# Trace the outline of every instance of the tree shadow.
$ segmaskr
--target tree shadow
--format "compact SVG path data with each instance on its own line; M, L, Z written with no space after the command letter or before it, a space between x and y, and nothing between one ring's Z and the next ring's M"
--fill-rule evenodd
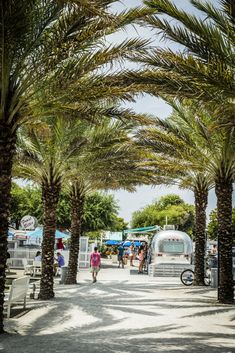
M189 291L187 298L181 287L173 288L175 296L169 296L154 297L154 290L158 289L159 293L170 290L165 286L160 287L155 283L136 283L125 281L106 281L92 285L89 281L77 286L71 286L61 285L56 288L56 298L49 302L33 301L27 304L32 312L27 314L24 319L9 320L9 326L13 330L18 330L19 334L5 335L1 336L0 352L7 353L55 352L60 353L68 352L73 353L140 353L165 352L172 353L189 351L193 353L198 353L203 351L213 353L227 353L233 351L232 339L233 335L229 333L224 333L226 327L232 333L232 325L225 325L221 321L219 333L206 332L190 332L186 325L179 321L171 319L171 313L178 310L180 318L210 317L214 314L229 313L234 312L234 307L210 304L201 295L206 293L194 290L193 296ZM182 308L191 308L196 311L187 315L179 313ZM213 340L223 342L218 345L214 344ZM161 318L167 315L164 320L161 325ZM130 316L133 321L127 321ZM27 321L27 317L32 320ZM196 292L198 295L195 299Z

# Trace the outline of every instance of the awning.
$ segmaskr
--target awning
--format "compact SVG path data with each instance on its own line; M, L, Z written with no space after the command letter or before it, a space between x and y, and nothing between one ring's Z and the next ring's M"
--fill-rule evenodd
M156 226L158 225L154 226L151 226L139 228L132 229L128 229L124 230L124 234L126 234L133 233L131 234L138 233L148 233L146 232L156 231L160 229L160 226Z
M37 228L37 229L31 232L28 232L27 235L31 237L42 237L43 235L43 228ZM60 238L68 238L69 236L69 235L62 232L58 230L56 230L55 238L57 239Z

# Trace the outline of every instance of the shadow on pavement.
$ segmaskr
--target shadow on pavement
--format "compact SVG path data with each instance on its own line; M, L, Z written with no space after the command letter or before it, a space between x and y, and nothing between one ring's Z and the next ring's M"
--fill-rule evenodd
M93 285L88 281L79 286L62 286L57 288L57 297L49 302L36 302L31 305L32 313L28 313L21 327L17 327L21 334L1 335L0 353L54 353L151 353L158 352L177 353L186 352L197 353L201 352L218 353L229 353L234 352L233 335L228 333L224 333L226 327L231 330L232 325L223 326L223 322L220 323L220 333L207 332L206 326L203 332L198 330L190 331L187 320L194 319L201 317L210 318L211 316L234 311L234 307L209 304L206 298L201 297L200 287L196 299L189 290L187 298L181 287L171 287L175 297L155 297L148 298L148 295L153 294L155 289L162 290L158 283L133 283L126 281L119 281L99 282ZM181 309L192 309L188 315L181 314L178 320L172 320L171 313ZM34 313L34 307L38 314L33 321L30 315ZM226 343L217 345L218 340ZM196 287L192 290L195 296ZM135 321L127 321L131 317ZM169 290L165 285L164 290ZM40 315L41 310L45 311ZM167 317L166 312L170 312Z

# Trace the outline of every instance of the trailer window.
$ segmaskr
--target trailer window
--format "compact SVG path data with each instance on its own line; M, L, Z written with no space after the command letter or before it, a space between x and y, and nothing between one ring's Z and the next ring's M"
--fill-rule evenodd
M163 241L160 247L159 251L165 253L184 253L184 243L179 241Z

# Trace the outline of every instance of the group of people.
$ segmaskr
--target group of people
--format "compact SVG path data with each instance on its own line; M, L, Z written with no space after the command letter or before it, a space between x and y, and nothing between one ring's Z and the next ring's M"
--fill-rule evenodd
M127 255L130 261L130 266L134 266L133 261L136 256L139 262L138 269L138 274L143 273L144 266L147 260L148 254L148 246L146 242L141 244L137 251L135 246L133 242L126 253L126 250L122 243L117 247L118 253L118 265L119 269L121 266L123 269L125 264L124 261L125 258ZM94 247L93 251L90 255L90 269L92 276L92 281L93 283L97 282L97 277L99 270L100 272L101 264L101 256L99 252L98 251L98 247Z
M125 258L129 258L130 262L130 266L134 266L133 261L136 257L139 261L138 270L138 274L143 273L143 269L148 256L148 246L146 242L144 244L143 242L139 248L136 248L133 242L127 251L126 253L125 248L121 243L117 249L118 251L118 265L119 269L120 267L124 268L125 262Z
M64 256L60 253L62 252L58 252L56 253L57 257L55 258L54 259L54 263L53 267L54 271L54 275L57 275L58 273L58 268L60 268L65 265L65 263ZM34 261L41 262L42 260L41 251L37 251L36 255L35 256Z

